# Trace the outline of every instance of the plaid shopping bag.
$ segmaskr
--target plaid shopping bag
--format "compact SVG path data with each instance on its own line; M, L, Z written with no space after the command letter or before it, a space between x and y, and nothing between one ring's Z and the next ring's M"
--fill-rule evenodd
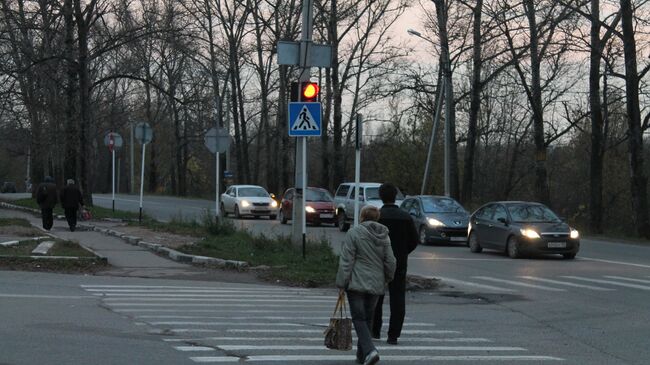
M341 291L338 297L337 302L328 327L324 332L325 336L324 343L326 347L330 349L347 351L352 349L352 320L347 315L345 299L345 293Z

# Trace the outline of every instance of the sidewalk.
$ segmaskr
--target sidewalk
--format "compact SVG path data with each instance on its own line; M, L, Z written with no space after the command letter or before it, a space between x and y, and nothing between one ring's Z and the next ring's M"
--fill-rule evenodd
M128 244L119 238L108 236L98 232L78 230L70 233L66 220L55 219L53 227L49 233L62 239L78 242L107 258L108 262L112 267L108 270L96 274L115 276L198 280L213 280L233 282L259 282L251 275L224 270L206 269L173 261L159 256L141 247ZM28 213L5 209L0 209L0 218L25 218L35 227L41 229L41 218ZM92 224L106 228L117 228L118 224L106 222L97 222L93 221Z

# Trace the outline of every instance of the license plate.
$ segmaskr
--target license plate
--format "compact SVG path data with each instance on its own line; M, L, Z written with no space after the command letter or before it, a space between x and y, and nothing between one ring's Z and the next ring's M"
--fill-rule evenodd
M452 236L451 238L450 236L450 240L453 241L463 241L463 242L467 240L467 238L465 237L459 237L455 236L457 237Z
M334 216L334 214L320 214L320 218L328 219L329 218L333 218Z
M566 242L548 242L548 248L566 248Z

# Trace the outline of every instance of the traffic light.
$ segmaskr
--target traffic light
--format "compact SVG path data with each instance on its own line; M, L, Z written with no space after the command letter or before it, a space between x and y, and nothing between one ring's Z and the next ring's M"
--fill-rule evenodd
M305 82L293 82L291 85L291 90L290 100L293 102L319 102L319 87L318 83L314 82L307 81Z

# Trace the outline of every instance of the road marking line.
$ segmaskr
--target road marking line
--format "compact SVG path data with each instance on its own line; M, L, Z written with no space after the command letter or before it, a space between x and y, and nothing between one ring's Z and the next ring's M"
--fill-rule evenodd
M639 267L648 268L650 268L650 265L647 265L632 263L621 261L617 261L601 259L591 258L580 256L580 259L607 263L623 265Z
M189 301L196 302L241 302L242 300L238 298L135 298L129 297L127 298L103 298L103 300L107 302L116 301L160 301L164 302L179 301L184 303ZM285 303L329 303L333 301L329 298L324 298L322 299L294 299L296 300L288 299L246 299L246 302L257 302L262 303L266 302Z
M272 326L295 327L306 327L310 326L327 327L329 322L315 323L286 323L264 322L249 322L245 323L239 322L215 322L193 321L160 321L156 322L146 322L153 326L172 326L176 325L191 326ZM435 327L435 324L417 323L408 324L408 323L403 326L407 328L412 327ZM248 317L243 319L260 319L258 318Z
M202 337L200 338L185 338L181 339L175 338L162 339L166 342L185 342L208 341L249 341L253 342L258 341L289 341L294 342L298 341L313 342L323 342L323 337ZM453 342L464 343L475 342L488 343L494 341L484 338L466 338L461 337L457 338L410 338L407 340L400 341L401 344L408 344L412 342Z
M215 351L215 349L210 347L200 346L175 346L174 349L185 352L196 351Z
M564 292L567 290L563 289L553 288L551 287L526 283L515 281L495 278L491 277L483 276L473 276L473 278L500 283L504 283L512 285L532 288L550 291Z
M147 290L139 289L90 289L84 288L86 291L109 294L117 293L152 294L232 294L236 293L247 294L260 294L267 293L271 294L283 293L287 293L295 295L299 295L302 293L309 293L306 291L295 291L289 290L285 291L269 290L237 290L215 289L216 290L202 289L187 290L179 289L180 290L172 289L151 289ZM323 296L327 296L325 293Z
M123 303L110 302L112 303L106 303L112 307L117 306L128 306L159 307L180 307L179 309L187 307L215 307L215 303L205 303L201 304L195 303L131 303L127 302ZM225 303L218 308L230 307L237 308L248 307L259 308L260 304L229 304ZM288 308L293 307L300 308L304 308L304 305L278 304L264 304L264 307L270 307ZM311 308L321 307L325 310L331 310L331 305L322 305L310 304Z
M377 346L377 350L396 351L528 351L524 348L518 347L488 346L404 346L402 343L399 347L391 346ZM325 350L324 346L296 345L292 346L276 345L218 345L217 348L227 351L236 351L249 350L253 351L258 350L283 350L287 351L314 350Z
M119 309L113 309L114 312L123 313L177 313L175 312L184 313L213 313L218 314L229 313L231 312L236 314L243 313L251 313L255 314L268 313L272 314L287 313L295 314L302 313L320 313L327 312L327 310L276 310L238 310L239 306L237 308L229 309L217 309L219 310L211 309L187 309L183 308L173 309L137 309L133 308ZM224 306L219 308L225 308Z
M573 283L560 281L529 276L519 276L526 279L543 282L560 285L582 288L599 291L615 291L616 289L605 288L587 285Z
M409 260L430 260L451 261L485 261L500 262L506 260L504 259L500 259L478 258L456 258L434 257L409 257Z
M491 361L495 362L504 361L564 361L563 358L548 356L510 356L488 355L481 355L473 356L469 355L449 356L417 356L412 355L408 356L390 355L381 355L381 359L385 361L420 361L424 362L443 361ZM355 359L355 355L298 355L294 356L272 355L267 356L246 356L244 362L280 362L303 361L335 361L340 362L344 361L352 363ZM232 357L189 357L192 361L200 363L223 362L240 362L244 358Z
M285 292L289 290L296 291L310 291L310 289L302 289L296 288L286 289L280 288L258 287L221 287L223 288L201 286L197 287L187 286L170 286L138 285L80 285L81 287L86 288L117 288L150 289L193 289L216 290L250 290L248 291L257 290L274 291Z
M444 277L438 277L441 281L446 282L447 282L461 286L468 286L481 288L498 291L514 292L517 290L512 289L499 287L490 285L482 284L471 282L455 279Z
M269 298L293 300L294 299L319 299L332 301L332 297L322 296L311 296L307 295L303 296L299 295L291 296L292 295L263 294L125 294L121 293L117 294L109 293L94 293L94 295L102 296L108 299L123 299L127 297L130 298L153 298L151 299L160 298Z
M324 330L320 329L280 329L276 330L270 329L226 329L226 332L243 333L290 333L294 332L305 333L317 333L322 334ZM440 334L461 333L460 331L440 330L402 330L402 333L407 334ZM195 331L200 332L218 332L222 330L182 329L177 330L172 328L171 332L191 332Z
M615 281L606 280L592 279L573 276L563 276L563 277L572 279L585 281L597 283L615 285L620 286L637 289L644 290L650 290L650 286L645 286L633 284L617 282Z
M46 299L93 299L95 300L99 298L92 296L79 296L49 295L27 294L0 294L0 297L5 298L23 298Z
M646 280L631 278L616 276L603 276L606 278L622 280L635 282L645 284L650 284L650 280Z

